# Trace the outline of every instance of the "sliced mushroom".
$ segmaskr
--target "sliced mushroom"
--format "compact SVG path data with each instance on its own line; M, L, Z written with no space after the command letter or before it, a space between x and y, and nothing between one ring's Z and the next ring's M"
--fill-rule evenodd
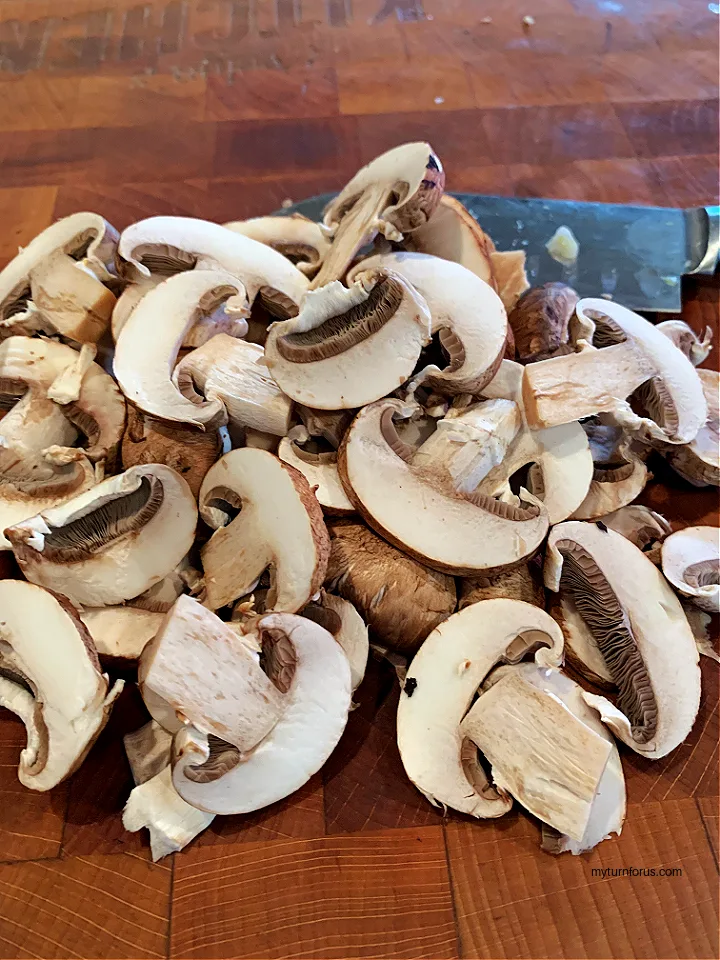
M112 313L111 324L112 341L117 342L121 332L131 314L145 295L167 278L161 274L153 274L155 275L138 277L134 282L128 283L118 298Z
M296 411L310 436L321 438L330 445L332 449L337 450L356 412L352 409L334 411L316 410L299 404Z
M593 459L593 476L585 499L571 515L571 519L584 520L596 519L608 513L630 504L637 498L652 477L643 460L635 451L630 439L622 429L603 423L601 417L584 422L583 428L587 434Z
M283 392L300 403L326 411L358 407L380 398L410 378L423 346L430 340L430 316L424 300L404 279L384 270L365 270L355 275L350 289L335 281L308 294L297 317L271 327L265 347L266 363Z
M301 612L302 616L317 623L332 634L348 658L351 674L351 688L353 693L364 679L369 653L368 629L360 615L352 604L340 597L322 591L319 599L307 605Z
M530 286L526 272L526 255L524 250L512 250L510 251L493 251L490 255L497 292L508 314L514 309L519 298Z
M386 152L361 169L329 204L324 212L324 224L332 233L332 244L312 285L313 289L342 278L356 253L380 233L387 239L399 242L405 233L413 233L431 218L443 195L445 177L439 160L428 143L416 142L401 145Z
M351 702L351 676L348 661L340 646L326 630L305 618L286 614L271 614L261 618L248 628L248 639L260 644L267 671L282 680L284 688L284 712L266 738L246 757L237 757L234 766L220 765L208 777L197 776L212 758L213 740L197 726L186 726L176 735L174 743L173 782L178 793L193 806L211 813L230 814L246 813L265 807L293 793L321 768L337 744L345 727Z
M659 514L642 505L632 504L621 508L600 518L601 522L609 528L622 535L649 556L656 565L659 561L659 555L656 562L655 556L661 543L672 531L671 526L667 520Z
M219 225L198 219L179 217L154 217L134 223L122 233L118 247L119 257L126 261L138 277L197 269L226 271L243 284L251 304L257 296L273 315L284 318L295 313L308 287L308 279L283 256L269 247L250 238L236 234Z
M713 370L702 369L697 371L701 382L708 409L708 416L705 424L701 426L695 438L687 445L667 448L662 451L676 472L687 481L696 486L720 485L720 374Z
M326 586L355 607L378 641L402 653L414 653L428 634L454 612L456 604L456 587L452 577L427 568L387 543L358 521L340 521L331 523L331 551L327 571Z
M699 366L708 356L712 348L712 331L709 326L705 328L702 340L688 324L680 320L668 320L657 324L656 328L671 340L688 358L695 367Z
M350 272L349 279L354 279L360 270L384 270L400 276L416 290L427 303L432 319L431 333L439 335L440 344L448 358L448 366L443 369L430 365L417 377L422 384L445 394L478 393L494 376L503 358L508 332L507 315L502 302L491 286L462 265L424 254L399 252L371 257Z
M616 735L636 752L650 758L662 757L679 745L689 733L697 714L700 695L700 675L695 641L679 602L660 572L636 546L618 533L587 522L569 521L554 527L550 534L545 564L545 585L571 602L587 627L618 691L617 708L604 704L598 707L602 718ZM584 651L574 650L579 661Z
M97 343L107 329L116 299L104 282L112 279L111 269L118 239L118 233L99 215L83 211L57 221L32 240L0 273L0 338L14 334L32 334L39 332L59 336L78 343L88 342Z
M665 576L680 594L688 599L699 608L709 613L720 613L720 531L718 527L706 526L692 526L671 534L662 544L662 569Z
M130 665L138 660L144 648L155 635L164 619L164 614L128 606L112 606L108 607L87 607L78 614L91 635L99 657L109 667Z
M572 348L568 345L570 338L570 324L574 316L579 297L576 291L564 283L554 282L529 290L521 296L507 319L513 332L518 360L524 364L571 352Z
M672 342L645 319L620 305L600 299L582 299L577 306L577 315L587 321L594 321L601 335L600 343L611 343L598 349L586 348L579 352L530 364L524 368L523 391L526 415L531 427L550 427L604 412L611 413L620 426L634 434L665 443L684 444L693 440L706 419L707 407L700 380L692 364ZM649 417L636 414L626 399L644 384L642 400Z
M293 432L298 431L295 436L282 438L278 448L278 457L299 471L305 477L324 511L336 515L346 515L354 513L354 508L343 488L338 472L336 451L313 452L304 448L302 444L310 438L303 427L294 428Z
M187 592L194 596L200 595L204 588L204 580L201 573L193 566L188 557L184 557L179 564L161 580L129 602L134 607L152 612L167 613L180 595Z
M464 578L459 581L458 609L461 610L470 605L486 599L505 598L522 601L535 605L541 609L545 609L545 596L540 567L524 563L510 570L491 577Z
M383 400L362 409L347 433L339 452L338 465L341 478L349 497L371 526L392 543L435 569L459 575L486 574L516 564L533 554L548 532L548 517L545 508L526 491L521 491L521 506L513 506L476 492L460 493L449 474L439 467L415 466L416 451L399 439L392 417L404 415L403 403L396 400Z
M175 370L173 381L183 396L196 402L200 400L222 404L227 412L229 429L249 428L278 437L286 435L290 428L292 413L292 402L280 389L271 375L265 362L263 348L259 345L236 339L220 334L182 359Z
M477 817L499 817L510 809L513 800L505 793L497 791L489 781L478 761L476 751L464 749L460 726L478 689L489 673L499 663L516 663L533 652L536 662L545 666L561 664L563 648L562 635L556 623L542 610L521 601L505 599L492 599L468 606L439 625L426 639L409 666L404 691L400 697L397 720L397 736L401 758L409 779L433 804L446 806Z
M0 580L0 704L18 714L25 723L28 731L28 744L21 754L18 776L23 786L40 791L49 791L78 768L107 721L112 704L124 686L120 680L110 690L107 677L101 673L92 639L71 604L65 599L30 583L14 580Z
M625 784L619 755L613 739L598 718L596 704L589 705L590 698L579 685L556 669L529 664L499 669L488 687L480 696L463 721L459 732L477 746L491 764L493 783L501 793L510 795L551 828L555 836L548 846L545 833L543 847L554 854L569 851L576 855L591 849L612 834L620 834L626 811Z
M91 606L119 604L136 596L163 578L188 553L193 541L197 518L196 504L188 485L179 474L164 465L149 465L132 468L101 483L61 505L47 510L5 530L22 571L29 580L62 594L76 604Z
M218 609L251 592L264 571L270 568L272 584L266 609L287 612L299 611L318 591L323 583L330 546L320 507L305 478L297 471L268 452L259 449L246 448L225 454L208 472L201 488L199 501L201 515L207 524L216 531L201 551L206 587L205 603L212 610Z
M283 255L305 275L311 276L316 272L331 247L330 239L320 225L297 213L286 216L264 216L241 221L231 221L224 224L225 228L251 238L272 248Z

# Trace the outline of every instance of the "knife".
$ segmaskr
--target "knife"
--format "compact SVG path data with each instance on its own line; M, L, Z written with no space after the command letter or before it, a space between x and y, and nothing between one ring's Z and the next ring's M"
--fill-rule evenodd
M526 269L531 285L536 286L551 281L562 281L574 287L581 296L605 296L635 310L679 313L681 308L681 277L690 274L714 274L720 254L720 206L683 209L492 196L460 193L452 195L459 199L490 236L499 250L525 250L527 255ZM578 258L570 267L553 260L547 251L546 244L560 226L569 227L579 244ZM321 219L323 208L335 194L328 194L296 203L278 213L298 212L314 220Z

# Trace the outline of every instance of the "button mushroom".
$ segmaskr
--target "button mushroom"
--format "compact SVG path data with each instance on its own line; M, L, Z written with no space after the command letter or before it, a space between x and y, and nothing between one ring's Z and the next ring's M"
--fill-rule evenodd
M675 446L663 449L662 452L677 473L686 480L695 486L720 485L720 374L713 370L702 369L697 371L701 382L708 409L708 418L691 442L683 446Z
M218 609L251 592L266 569L270 568L272 585L267 600L267 610L294 612L302 608L318 591L323 584L329 551L329 539L319 504L302 474L264 450L245 448L225 454L208 472L201 488L199 501L201 516L215 532L201 552L206 584L205 602L210 609Z
M401 758L409 779L434 805L443 805L477 817L498 817L510 810L512 799L491 785L477 759L477 752L463 743L460 727L478 689L492 669L499 663L516 663L532 652L537 663L547 666L562 663L563 641L559 627L543 610L519 600L492 599L471 605L447 619L428 636L409 666L405 688L400 698L397 720L397 737Z
M23 786L40 791L49 791L78 768L107 721L112 704L124 686L120 680L110 690L107 677L101 673L92 639L71 604L64 598L25 581L0 580L0 704L17 713L27 726L28 744L21 754L18 776Z
M241 221L231 221L224 224L225 228L253 239L269 246L284 256L307 276L311 276L316 272L330 248L330 240L320 224L314 222L300 214L295 213L288 216L264 216Z
M600 711L603 720L624 743L648 758L664 757L687 737L697 714L700 696L700 674L694 638L679 602L660 572L637 547L620 534L588 522L568 521L551 529L544 571L546 587L569 599L587 628L586 639L591 638L618 692L617 709L604 703ZM574 654L582 663L584 651L575 649Z
M720 531L718 527L706 526L691 526L670 535L663 541L661 558L663 573L679 593L701 609L709 613L720 613Z
M90 606L119 604L138 595L169 573L189 551L194 538L197 516L195 501L185 479L164 465L146 465L132 468L101 483L61 505L47 510L5 530L21 569L28 579L68 597L73 603Z

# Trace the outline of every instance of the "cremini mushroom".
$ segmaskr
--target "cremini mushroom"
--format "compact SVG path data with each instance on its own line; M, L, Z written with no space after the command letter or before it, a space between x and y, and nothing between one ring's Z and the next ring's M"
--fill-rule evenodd
M231 221L224 224L226 228L265 244L280 253L306 275L311 276L316 272L330 248L331 243L326 231L317 223L298 213L294 213L288 216L264 216L241 221Z
M690 361L674 344L648 321L618 304L600 299L587 298L578 302L577 311L579 317L596 324L595 343L610 343L598 349L588 346L579 352L530 364L524 368L523 393L526 416L531 427L551 427L605 412L610 413L623 428L643 438L667 443L684 444L692 441L706 420L707 406L698 374ZM639 387L644 387L640 397L647 416L638 415L627 400Z
M617 708L604 703L599 708L603 720L631 749L649 758L661 758L681 743L689 733L697 714L700 696L700 675L696 645L681 606L665 579L641 550L617 532L588 522L570 521L554 526L549 537L544 572L546 588L561 593L588 629L581 636L592 647L572 650L577 670L588 660L589 649L605 664L607 673L618 690Z
M662 452L676 472L686 480L695 486L720 485L720 374L715 370L701 369L696 372L700 379L708 410L707 420L690 443L682 446L678 445L664 448Z
M380 233L388 240L401 241L405 233L412 233L431 218L443 195L445 177L439 159L428 143L416 142L401 145L386 152L358 171L337 196L329 203L324 212L323 221L332 235L332 244L313 282L313 288L325 286L330 281L342 278L356 253Z
M406 280L388 271L373 269L356 273L349 289L336 280L307 294L297 317L272 325L265 347L265 358L271 373L284 393L301 404L325 410L336 410L358 407L378 399L405 382L411 375L423 348L430 338L430 315L425 301Z
M720 528L711 526L691 526L671 534L663 541L661 557L663 573L677 591L702 610L711 613L720 613Z
M264 807L294 793L321 768L340 739L346 724L351 702L351 674L347 658L340 646L326 630L305 618L283 613L261 617L247 626L247 641L259 646L267 674L283 692L283 713L266 737L246 757L237 753L228 757L228 747L207 734L207 718L199 726L187 725L176 734L174 742L173 783L180 796L199 809L220 814L247 813Z
M95 486L61 505L49 509L7 529L6 533L21 569L29 580L66 596L74 603L87 606L119 604L140 594L169 573L190 549L195 533L197 510L194 498L185 480L168 466L154 464L132 468Z
M299 426L292 429L289 436L281 440L278 449L278 457L302 473L315 493L319 503L325 512L336 515L346 515L354 513L354 507L348 498L343 487L338 474L336 450L323 450L316 452L303 446L311 439L304 427Z
M551 617L535 606L511 599L491 599L467 607L442 623L428 636L411 662L398 708L397 735L401 758L409 779L433 804L447 806L475 817L499 817L510 809L513 800L505 793L499 793L488 780L471 745L469 750L460 731L462 721L483 681L498 663L515 663L532 654L543 667L562 663L563 641L560 629Z
M137 661L148 642L154 637L164 618L163 614L129 606L121 605L104 607L88 607L81 610L79 616L92 638L101 661L109 667L118 666L122 667L131 665Z
M430 569L385 542L357 519L330 522L331 548L325 586L353 605L379 642L401 653L414 653L428 634L455 611L456 591L454 578Z
M0 581L0 705L16 713L26 725L28 742L20 757L18 776L23 786L40 791L49 791L78 768L107 721L112 704L123 688L123 682L118 680L110 690L107 676L102 675L92 640L72 605L64 598L31 583L9 579Z
M712 348L712 329L706 325L702 340L688 324L681 320L665 320L655 326L660 331L672 341L690 360L695 367L699 366L708 356Z
M318 591L324 580L330 546L320 506L303 475L265 450L245 448L225 454L208 472L201 488L199 500L201 516L215 532L201 550L206 586L205 602L210 609L219 609L252 592L264 570L271 569L271 587L266 609L288 612L300 611Z
M322 591L320 597L306 606L301 612L302 616L315 622L332 634L348 658L351 674L351 688L353 693L360 684L365 674L369 652L368 628L359 613L350 602L341 597Z
M502 572L493 577L462 578L459 581L458 610L485 599L505 598L520 600L545 609L545 595L540 567L533 562L532 564L524 563L508 571Z
M96 343L107 329L116 298L104 282L112 279L111 271L118 239L118 233L100 215L82 211L55 222L32 240L0 273L0 338L10 335L42 333L59 336L77 343L89 342Z
M566 284L559 282L554 282L529 290L521 296L508 317L508 321L513 332L517 357L520 362L528 363L571 352L570 339L570 323L574 316L579 297L576 291Z

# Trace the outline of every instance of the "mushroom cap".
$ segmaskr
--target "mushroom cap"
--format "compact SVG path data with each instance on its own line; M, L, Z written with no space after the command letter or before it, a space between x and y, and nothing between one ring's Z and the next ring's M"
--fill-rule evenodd
M720 613L720 528L709 526L691 526L671 534L662 543L662 569L665 576L679 593L691 600L699 608L709 613Z
M576 291L566 284L558 282L553 282L527 291L520 297L508 319L514 338L518 359L524 363L540 360L550 356L568 343L570 322L575 312L579 297Z
M683 446L674 446L662 451L675 471L695 486L720 485L720 374L716 370L701 369L696 371L700 378L708 409L707 420L690 443Z
M225 228L253 239L269 246L287 258L305 275L312 275L319 266L330 247L330 239L319 224L299 214L295 213L288 216L264 216L241 221L231 221L224 224Z
M306 452L295 440L285 437L279 442L278 457L301 472L315 492L318 501L326 512L337 515L345 515L354 513L354 508L345 492L339 477L337 465L337 455L333 452L315 454Z
M408 667L406 685L400 697L397 721L398 744L403 764L410 780L434 804L441 804L477 817L498 817L510 810L511 800L488 785L483 789L469 777L461 757L463 742L459 727L478 689L494 666L502 662L516 662L536 647L536 661L544 665L558 665L562 662L563 640L561 630L550 616L535 606L518 600L492 599L470 605L444 621L428 636ZM417 682L408 686L410 678Z
M7 529L6 534L21 568L29 580L65 595L74 603L90 606L119 604L143 592L170 572L188 552L194 539L197 516L195 501L185 479L167 466L151 464L131 468L124 473L108 479L61 505L49 509Z
M681 320L675 319L661 322L656 325L656 329L660 331L672 341L688 358L696 367L707 359L712 349L712 329L706 325L702 341L688 324Z

